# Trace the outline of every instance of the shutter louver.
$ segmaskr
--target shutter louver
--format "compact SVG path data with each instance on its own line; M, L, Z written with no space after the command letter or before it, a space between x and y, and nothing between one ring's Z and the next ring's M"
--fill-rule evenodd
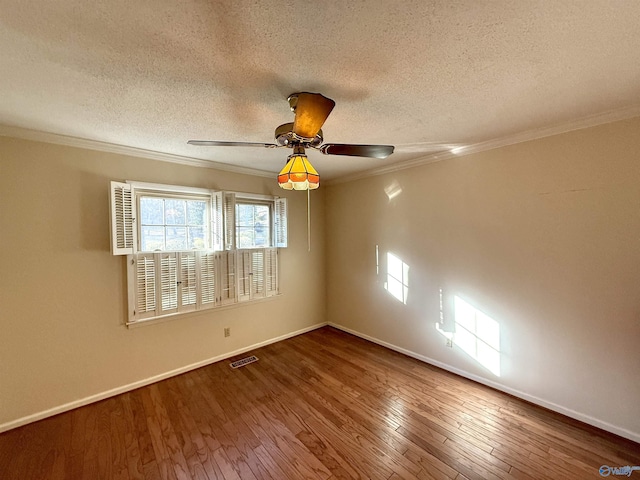
M180 288L181 310L182 311L194 310L196 306L197 296L196 256L196 252L180 252Z
M133 226L134 214L134 210L132 190L129 184L111 181L110 186L111 236L112 254L119 255L134 254L134 230Z
M286 198L276 198L274 202L275 218L274 224L275 226L275 246L279 248L283 248L287 247L288 242L287 209L287 203Z
M212 247L214 251L219 251L224 250L224 235L225 227L223 219L224 218L223 211L223 192L213 192L212 199L211 225Z
M221 281L220 297L223 304L235 303L236 299L236 254L235 250L230 252L224 252L219 254L220 257Z
M251 260L252 252L244 250L238 252L237 274L238 276L238 289L237 294L239 302L250 300L251 290Z
M133 320L135 321L150 317L155 316L157 305L156 278L156 260L154 254L142 254L131 258L134 263L135 299L134 303Z
M251 269L251 297L254 298L265 297L265 250L259 250L257 251L253 251L251 257L252 262Z
M265 295L268 296L276 295L278 292L277 260L277 248L265 249Z
M168 254L159 254L161 258L160 263L160 287L161 313L164 314L171 313L177 311L178 303L177 266L177 259L175 253L170 253Z
M235 193L224 193L224 223L225 229L224 234L225 250L232 250L236 248L235 233L236 228L235 223Z
M204 308L213 307L216 302L216 274L217 270L216 265L216 254L211 252L202 252L200 255L200 305Z

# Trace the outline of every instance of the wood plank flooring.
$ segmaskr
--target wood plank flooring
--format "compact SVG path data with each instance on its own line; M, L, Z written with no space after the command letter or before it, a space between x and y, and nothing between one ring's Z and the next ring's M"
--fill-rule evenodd
M0 434L0 480L56 479L169 479L173 480L254 479L454 479L571 479L600 478L599 466L640 466L640 445L548 411L337 330L327 327L250 352L260 360L233 371L224 361L78 409Z

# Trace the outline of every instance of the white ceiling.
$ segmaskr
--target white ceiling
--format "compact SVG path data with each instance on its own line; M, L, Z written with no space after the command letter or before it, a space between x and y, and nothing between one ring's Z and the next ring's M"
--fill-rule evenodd
M308 155L325 180L397 164L405 165L456 146L498 143L579 125L587 119L623 118L640 113L640 1L628 0L582 0L436 1L418 0L312 1L83 0L1 0L0 5L0 124L271 172L279 171L290 151L285 149L198 147L186 145L188 139L272 142L275 126L294 120L285 98L296 91L320 92L336 101L336 106L323 128L325 141L337 143L376 143L396 145L396 153L385 160L320 155L314 151Z

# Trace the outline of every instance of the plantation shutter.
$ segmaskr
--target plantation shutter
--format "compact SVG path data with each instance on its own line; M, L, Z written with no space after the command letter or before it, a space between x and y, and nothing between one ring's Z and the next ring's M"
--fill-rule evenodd
M156 270L157 263L155 254L139 254L128 257L128 280L133 287L133 298L129 298L129 321L132 322L155 316L157 307Z
M253 299L263 297L265 296L265 250L262 249L251 252L251 298Z
M220 262L220 282L221 286L220 291L220 295L221 303L224 304L235 303L236 299L236 261L235 263L236 255L236 251L227 251L219 254Z
M177 257L175 252L170 253L162 253L157 255L160 259L160 279L159 286L160 310L159 314L166 314L178 312L178 280Z
M223 206L223 192L213 192L212 197L211 227L212 245L213 250L218 251L224 250L224 237Z
M181 313L248 301L278 294L278 248L287 247L287 199L247 193L219 192L195 188L132 182L124 183L112 181L110 185L110 217L112 254L127 255L128 324ZM165 248L161 237L168 235L168 226L151 219L155 214L150 204L141 198L147 196L187 202L206 198L210 214L206 227L200 220L188 234L205 240L202 245L197 241L197 246L207 250L186 250L191 243L184 244L179 251L154 249L158 243ZM266 210L264 205L269 205L271 228L268 237L262 229L264 220L254 222L254 233L270 239L271 247L237 250L236 203L238 198L243 203L261 205L261 216ZM157 243L144 242L145 252L138 254L138 236L142 232ZM146 222L143 228L136 223L140 205L144 208ZM202 226L207 231L202 234Z
M237 296L239 302L250 300L251 296L251 283L252 251L244 250L238 252L238 261L237 265L238 285Z
M236 245L235 238L235 232L236 228L235 223L235 193L224 193L224 223L225 229L224 234L225 250L234 250Z
M216 264L216 254L212 252L199 252L199 271L200 293L200 299L199 308L209 308L214 306L216 302L216 275L217 271Z
M286 198L276 198L274 202L275 218L274 224L275 226L275 246L281 248L287 247L288 242L287 209L287 205Z
M120 255L133 254L135 242L134 234L135 230L133 225L134 217L134 210L133 193L130 184L111 181L110 185L111 243L113 255Z
M180 278L178 282L180 294L180 312L195 310L197 301L197 287L196 264L196 252L180 252Z
M265 296L272 296L278 294L278 288L277 253L278 253L276 248L265 249L264 276L265 280Z

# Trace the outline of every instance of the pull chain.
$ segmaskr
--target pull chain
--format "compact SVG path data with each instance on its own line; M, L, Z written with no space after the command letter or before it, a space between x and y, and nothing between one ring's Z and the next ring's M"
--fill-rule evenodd
M307 189L307 221L308 249L309 253L310 251L311 244L310 233L310 224L311 226L310 217L310 191L311 190Z

